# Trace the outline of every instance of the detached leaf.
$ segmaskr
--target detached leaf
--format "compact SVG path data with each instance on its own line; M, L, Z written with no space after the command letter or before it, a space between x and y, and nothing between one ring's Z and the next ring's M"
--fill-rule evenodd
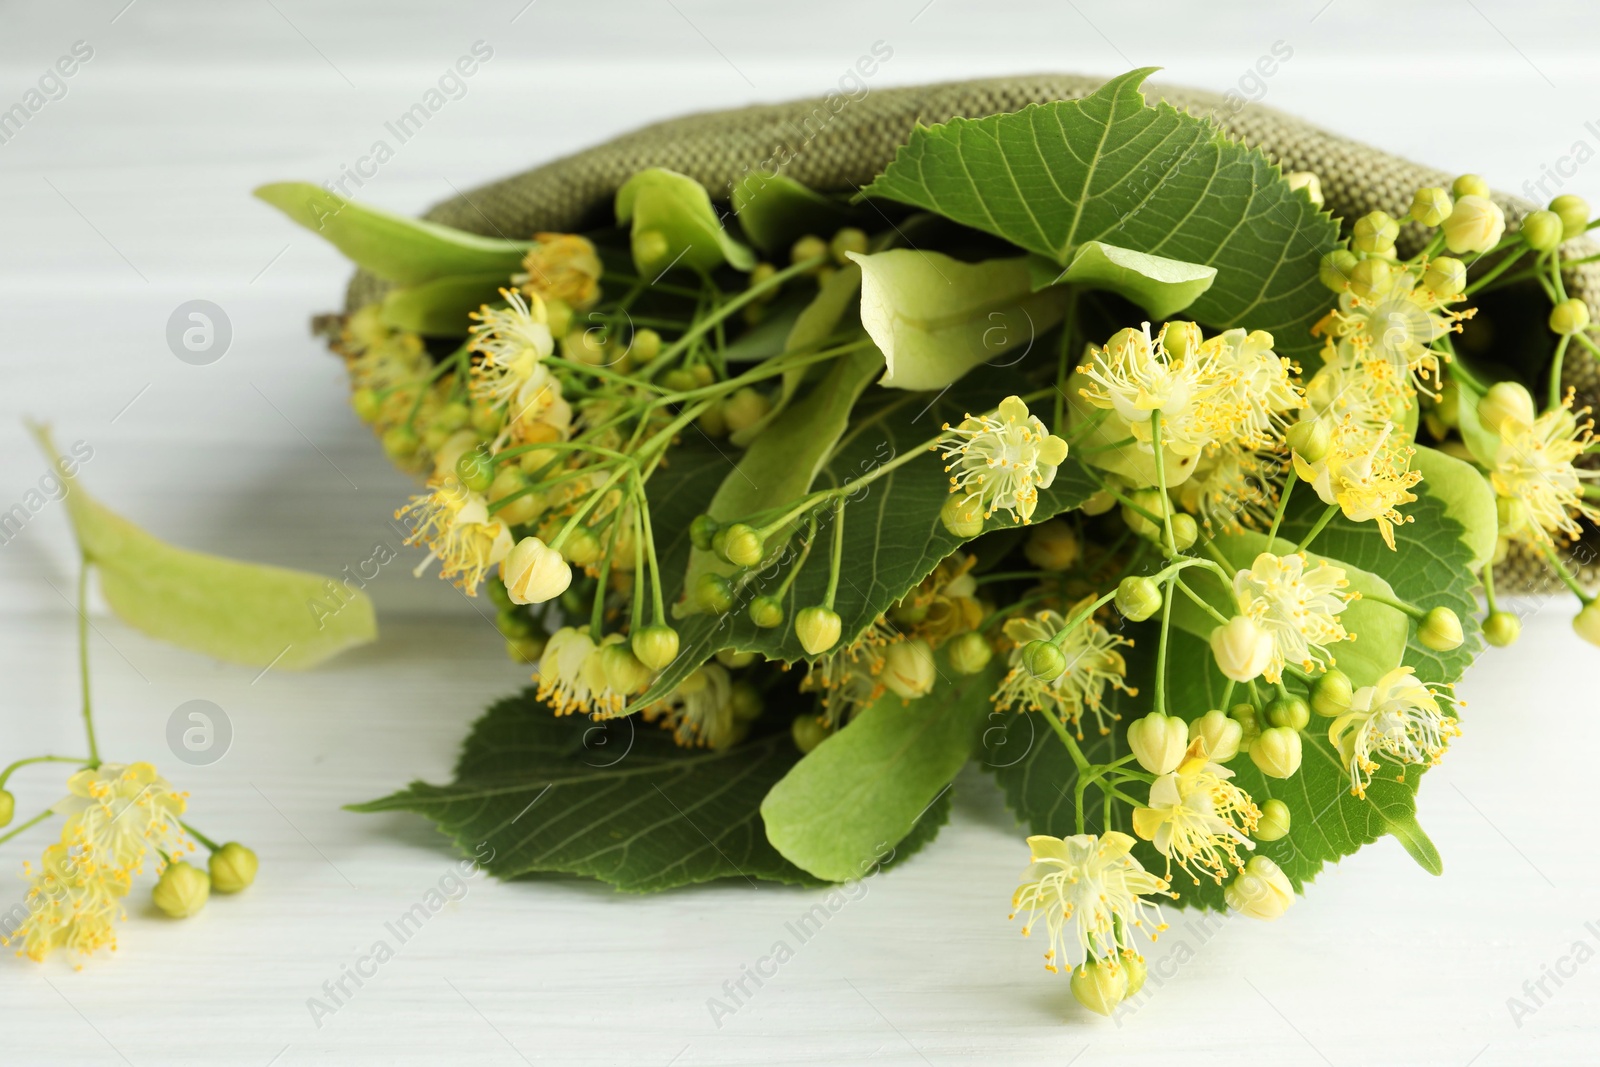
M517 271L533 242L490 239L434 223L400 216L356 203L311 183L288 182L263 185L253 195L284 212L294 221L329 241L355 264L381 278L404 286L460 275L496 275L504 281Z
M805 235L814 234L826 239L841 228L860 225L868 217L866 212L836 199L825 196L782 174L768 175L753 171L734 185L732 191L733 208L744 232L757 247L769 255L787 251L794 241Z
M392 290L385 296L379 317L386 326L433 336L456 337L466 336L471 322L468 316L485 304L500 302L499 290L510 282L506 274L484 274L442 278L412 286Z
M1089 241L1079 245L1066 269L1043 257L1029 257L1029 263L1036 288L1062 283L1072 283L1116 293L1141 306L1153 320L1164 320L1186 308L1211 286L1217 275L1216 268L1148 254L1096 241Z
M819 877L837 882L860 878L914 829L931 803L943 792L972 753L979 726L994 708L989 700L1002 671L991 669L979 675L941 681L929 695L909 703L889 692L798 762L761 802L768 840L790 861Z
M883 353L888 368L881 385L908 390L942 389L979 365L1020 347L1020 351L1007 355L1007 364L1020 360L1038 337L1063 319L1067 298L1064 291L1049 288L1036 293L1026 257L967 264L939 253L897 249L870 255L848 254L862 269L861 322Z
M424 815L499 878L516 878L539 872L564 872L597 878L625 891L644 892L731 877L809 885L817 880L783 858L767 841L758 813L762 796L794 763L799 754L786 731L721 751L679 749L667 733L634 717L598 724L578 716L558 718L528 690L492 706L473 726L449 786L416 782L395 794L349 808L357 812L412 811Z
M710 272L725 262L743 272L753 268L756 261L751 250L731 237L723 227L704 186L686 175L662 168L651 168L636 174L620 187L615 197L615 213L619 223L632 223L632 248L635 265L643 277L652 278L673 266Z
M90 498L60 460L44 428L34 428L36 438L70 488L66 499L75 534L85 557L99 569L100 589L111 608L123 621L149 635L222 660L259 668L271 665L290 670L310 667L346 649L376 639L376 624L370 598L323 576L189 551L166 544Z

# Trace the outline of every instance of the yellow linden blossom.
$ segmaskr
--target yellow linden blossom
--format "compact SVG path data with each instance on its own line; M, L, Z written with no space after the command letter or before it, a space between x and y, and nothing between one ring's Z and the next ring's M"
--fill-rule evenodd
M1352 794L1362 798L1380 764L1373 756L1384 756L1403 766L1397 780L1404 781L1403 764L1438 765L1452 737L1460 735L1459 723L1442 710L1437 693L1416 679L1410 666L1393 669L1374 685L1360 689L1353 694L1350 710L1332 721L1327 734L1350 772Z
M598 648L585 628L561 627L548 640L532 679L537 682L536 699L549 705L555 715L561 716L582 710L587 713L591 710L596 687L605 685L599 676L597 652Z
M1277 356L1273 349L1274 340L1270 332L1235 328L1226 331L1204 342L1201 350L1210 354L1224 383L1218 395L1219 403L1231 411L1234 419L1229 432L1233 442L1251 448L1268 448L1280 440L1287 414L1305 406L1304 398L1293 382L1294 364L1286 358Z
M413 497L411 503L395 512L395 518L407 521L412 531L404 543L410 545L427 544L430 553L414 571L418 577L435 558L441 561L441 578L451 579L470 596L475 596L477 588L490 568L500 563L515 545L506 522L490 515L486 502L481 495L466 490L452 481L438 484L430 494Z
M952 493L963 493L962 502L976 502L987 519L997 510L1007 511L1017 522L1028 523L1036 507L1039 489L1052 485L1058 466L1067 458L1068 444L1050 433L1019 396L1010 396L1001 402L995 414L977 417L968 414L958 427L944 426L945 433L934 447L942 450L942 458L953 461L944 470L957 472L950 480Z
M126 873L141 872L144 860L153 853L177 853L194 848L183 836L179 818L186 809L187 794L175 792L171 784L147 761L125 765L108 763L75 773L68 781L69 794L51 809L67 817L63 840L80 836L103 861Z
M584 237L571 234L541 232L534 235L534 246L523 259L524 273L513 277L530 297L562 301L575 310L587 310L597 303L601 294L599 282L603 272L603 267L594 245Z
M1393 526L1411 520L1396 508L1417 498L1410 490L1423 478L1421 472L1410 470L1410 461L1415 452L1395 425L1389 422L1376 435L1349 417L1334 429L1328 452L1317 462L1308 462L1297 452L1292 459L1298 476L1312 486L1323 503L1339 506L1345 517L1355 522L1374 521L1389 549L1394 550Z
M998 709L1035 710L1055 716L1059 721L1075 726L1082 740L1081 719L1085 708L1093 712L1100 735L1111 732L1105 718L1115 721L1121 716L1109 713L1104 704L1107 686L1136 697L1138 691L1125 685L1126 663L1118 648L1134 642L1112 633L1091 617L1080 622L1060 645L1067 667L1056 679L1037 678L1023 662L1023 649L1032 641L1053 639L1064 627L1066 619L1054 610L1042 610L1033 616L1008 619L1002 630L1015 645L1009 656L1010 669L993 698Z
M1167 881L1146 871L1130 853L1135 840L1127 834L1111 831L1102 836L1082 834L1063 839L1039 834L1027 839L1032 857L1013 896L1013 920L1018 912L1028 911L1021 932L1027 937L1042 916L1051 945L1045 954L1046 968L1054 974L1094 958L1114 965L1118 955L1134 952L1132 934L1137 927L1153 940L1166 927L1157 904L1142 898L1146 895L1170 895Z
M743 725L736 716L730 672L717 663L707 663L688 675L667 697L642 709L646 721L653 722L659 719L663 727L672 731L677 744L686 747L708 747L715 750L722 750L737 742L743 735Z
M1461 322L1473 315L1473 311L1451 312L1448 305L1465 299L1461 294L1443 298L1418 283L1426 264L1420 263L1401 271L1387 290L1364 298L1347 288L1339 297L1339 307L1329 312L1313 329L1313 333L1328 338L1323 360L1347 366L1362 365L1374 376L1400 389L1418 388L1433 395L1439 382L1440 355L1430 345L1450 332L1461 332Z
M1217 448L1200 458L1191 477L1173 491L1181 507L1200 518L1208 533L1236 533L1245 526L1265 527L1270 525L1276 503L1275 485L1287 462L1267 451L1249 449L1239 445L1229 444Z
M1353 597L1340 591L1348 585L1343 569L1323 562L1307 569L1308 560L1303 552L1281 556L1265 552L1259 554L1249 569L1240 569L1234 577L1234 591L1241 611L1271 636L1275 648L1264 676L1268 682L1279 683L1286 663L1295 663L1308 672L1333 666L1335 659L1325 646L1354 637L1347 633L1337 616Z
M501 290L509 306L501 310L486 305L470 316L478 322L470 329L469 347L481 357L472 364L470 388L474 399L488 406L507 409L510 437L518 443L541 443L565 439L570 431L573 411L562 395L562 385L542 362L554 349L545 305L536 294L526 302L518 292Z
M1133 810L1133 828L1140 837L1151 842L1168 860L1167 877L1174 860L1198 883L1202 872L1221 885L1229 865L1242 870L1238 847L1255 848L1246 834L1254 830L1262 814L1246 793L1228 781L1234 772L1209 761L1204 740L1196 737L1176 771L1158 777L1150 789L1148 806Z
M1090 347L1090 362L1078 368L1093 384L1079 392L1094 407L1111 410L1140 445L1150 449L1152 414L1161 412L1163 444L1178 456L1194 456L1214 441L1232 439L1240 423L1232 393L1236 376L1222 367L1218 358L1233 349L1227 344L1199 344L1199 328L1191 323L1168 323L1153 340L1146 322L1141 330L1123 329L1113 336L1104 347Z
M1500 532L1505 536L1530 544L1553 545L1557 533L1573 539L1583 532L1576 516L1600 523L1600 509L1584 498L1584 482L1600 478L1600 471L1576 468L1573 461L1587 451L1593 439L1593 421L1586 418L1588 409L1571 412L1572 395L1570 391L1561 408L1542 413L1531 425L1510 417L1500 425L1501 443L1489 479L1498 496L1511 505L1501 510L1510 516Z
M115 922L124 915L119 901L130 889L130 877L125 870L105 864L80 828L44 850L38 871L25 864L25 873L33 880L23 905L28 916L5 942L21 941L18 953L39 962L58 947L87 956L102 948L116 949Z

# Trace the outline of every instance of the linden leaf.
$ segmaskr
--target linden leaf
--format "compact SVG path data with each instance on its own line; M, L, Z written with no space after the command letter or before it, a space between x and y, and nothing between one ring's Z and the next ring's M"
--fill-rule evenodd
M509 284L505 274L482 274L447 277L388 291L381 306L380 317L385 326L432 336L465 337L471 324L469 315L484 305L503 301L498 291Z
M756 246L769 255L786 251L801 236L816 235L826 238L841 228L860 225L869 218L868 213L839 200L820 194L781 173L767 174L755 170L733 185L731 197L733 208L743 231Z

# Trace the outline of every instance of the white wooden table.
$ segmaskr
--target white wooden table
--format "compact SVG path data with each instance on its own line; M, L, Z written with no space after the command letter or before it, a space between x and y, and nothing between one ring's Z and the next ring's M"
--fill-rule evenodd
M310 675L241 672L157 644L97 613L93 650L103 748L114 759L152 758L191 793L195 820L261 854L258 885L180 924L160 919L138 892L117 953L83 967L0 959L0 1062L8 1064L1214 1063L1495 1065L1593 1062L1600 1039L1600 910L1592 836L1597 652L1570 635L1566 601L1536 609L1516 650L1489 657L1466 682L1467 732L1422 791L1420 816L1447 861L1435 880L1386 840L1328 872L1279 924L1179 920L1152 958L1150 995L1117 1024L1086 1016L1005 916L1025 847L987 779L965 775L941 840L850 902L733 1016L714 1021L706 1002L772 947L817 893L732 883L633 899L578 880L469 884L331 1015L314 1021L309 1007L457 862L422 819L340 811L416 777L445 778L467 724L488 701L523 684L485 619L447 587L388 567L374 585L383 640ZM12 7L0 45L0 110L19 100L79 40L93 53L0 149L1 511L24 498L46 469L19 425L23 416L51 419L61 442L92 446L85 484L110 504L174 542L328 573L367 558L408 487L346 410L339 368L306 333L307 315L336 304L347 269L336 254L247 195L266 180L337 178L477 40L494 55L358 195L407 213L481 181L682 111L826 91L877 40L894 50L872 85L1044 69L1109 72L1164 63L1166 80L1240 91L1405 153L1518 189L1584 142L1597 149L1595 10L1502 0L1406 5L1316 0L1279 5L1145 5L832 0L790 7L717 2L406 4L97 2ZM49 502L0 551L0 659L7 679L3 756L77 747L70 541L60 506ZM223 707L235 733L225 758L188 768L166 750L167 719L191 698ZM165 342L168 316L193 298L221 305L234 332L227 355L206 367L180 362ZM22 813L60 796L60 774L35 768L13 778ZM43 846L42 829L0 848L9 872ZM1294 55L1258 82L1246 72L1279 41ZM1600 203L1600 166L1563 180ZM1406 65L1428 39L1452 62ZM20 900L24 883L7 879L0 907Z

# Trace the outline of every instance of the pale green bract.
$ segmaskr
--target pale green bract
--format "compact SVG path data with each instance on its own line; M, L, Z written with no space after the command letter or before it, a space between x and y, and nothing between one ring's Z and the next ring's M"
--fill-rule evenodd
M631 223L634 264L647 280L675 267L707 271L726 263L740 270L750 270L756 263L752 252L725 231L704 187L690 177L661 167L640 171L617 191L614 212L619 223Z

